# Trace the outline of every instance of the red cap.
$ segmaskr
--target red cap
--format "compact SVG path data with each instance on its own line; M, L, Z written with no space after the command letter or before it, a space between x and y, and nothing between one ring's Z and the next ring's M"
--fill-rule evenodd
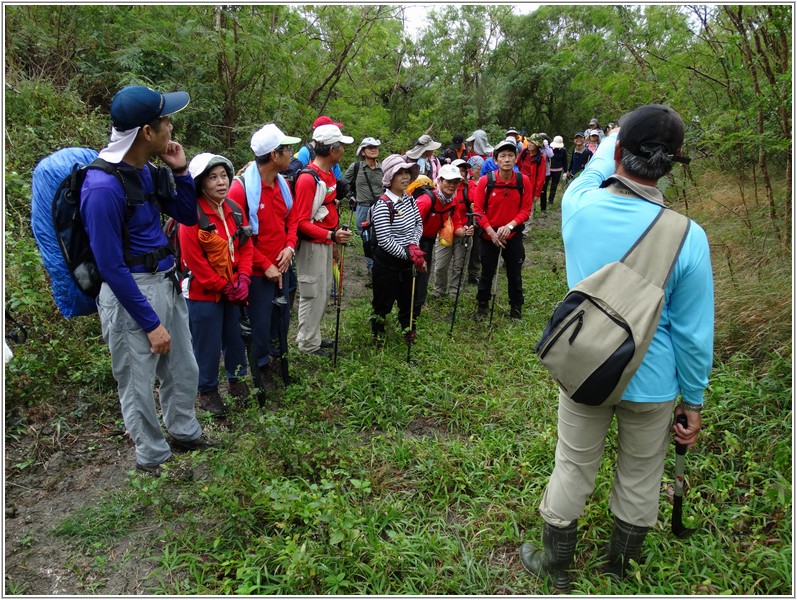
M334 125L339 128L343 128L343 124L338 122L333 121L329 116L322 115L315 120L313 124L313 129L323 125Z

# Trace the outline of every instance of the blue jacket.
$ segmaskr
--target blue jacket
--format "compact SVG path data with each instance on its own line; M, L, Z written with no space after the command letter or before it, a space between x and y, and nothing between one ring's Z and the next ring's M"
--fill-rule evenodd
M713 359L714 310L713 281L708 240L703 229L693 222L665 291L665 304L658 327L650 347L639 369L629 384L622 399L637 402L663 402L675 399L680 394L687 403L702 404ZM565 249L567 277L570 288L609 262L620 260L651 222L660 209L657 204L638 198L614 195L599 185L615 171L614 152L617 135L608 135L601 143L597 152L580 176L567 188L562 201L562 231Z

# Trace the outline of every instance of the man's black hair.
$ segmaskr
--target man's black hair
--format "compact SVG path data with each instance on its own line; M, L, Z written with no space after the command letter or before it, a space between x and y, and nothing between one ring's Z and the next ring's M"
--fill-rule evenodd
M328 145L315 140L315 153L319 156L325 157L329 156L332 150L341 145L339 141L332 144Z

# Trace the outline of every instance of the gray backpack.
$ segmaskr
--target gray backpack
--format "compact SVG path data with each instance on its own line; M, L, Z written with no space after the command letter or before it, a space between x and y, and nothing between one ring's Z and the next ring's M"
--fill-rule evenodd
M555 310L536 348L537 356L557 382L564 393L575 402L595 406L619 400L644 357L657 329L664 303L664 291L689 230L690 219L663 206L653 222L620 261L607 264L572 288ZM660 205L659 199L645 198Z

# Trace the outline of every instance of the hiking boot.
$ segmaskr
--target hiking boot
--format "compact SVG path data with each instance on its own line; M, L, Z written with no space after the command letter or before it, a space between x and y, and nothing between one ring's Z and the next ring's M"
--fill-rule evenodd
M573 558L577 539L577 520L565 527L555 527L545 522L543 530L543 548L539 549L529 542L522 543L520 550L520 557L523 567L529 572L541 578L549 577L557 591L566 592L570 591L570 580L567 571Z
M334 346L334 340L332 339L323 339L322 338L320 347L323 348L333 348Z
M197 398L199 407L203 410L207 411L217 417L223 417L227 414L227 410L222 400L217 388L211 390L206 392L199 392Z
M623 579L630 560L639 561L644 540L650 528L632 525L615 517L612 534L606 554L606 563L603 568L603 573L617 579Z
M305 353L308 354L330 359L332 357L332 353L329 348L320 347L313 351Z
M235 398L238 403L244 402L250 394L250 389L246 382L239 380L228 380L228 393Z
M150 466L137 463L135 469L147 475L158 478L162 475L163 469L160 464Z
M279 365L276 364L276 360L272 359L269 363L260 367L260 375L264 389L271 391L276 390L275 376L275 372L279 369Z
M519 321L522 320L521 310L521 306L511 306L510 311L510 319Z
M471 275L473 276L469 276L467 281L471 284L478 284L479 280L479 277L476 275Z
M186 452L198 450L205 450L218 447L217 445L211 441L203 434L193 440L179 440L170 435L167 435L167 440L173 451L178 452Z
M477 310L475 316L475 321L481 321L487 316L489 309L489 304L486 302L477 302Z

